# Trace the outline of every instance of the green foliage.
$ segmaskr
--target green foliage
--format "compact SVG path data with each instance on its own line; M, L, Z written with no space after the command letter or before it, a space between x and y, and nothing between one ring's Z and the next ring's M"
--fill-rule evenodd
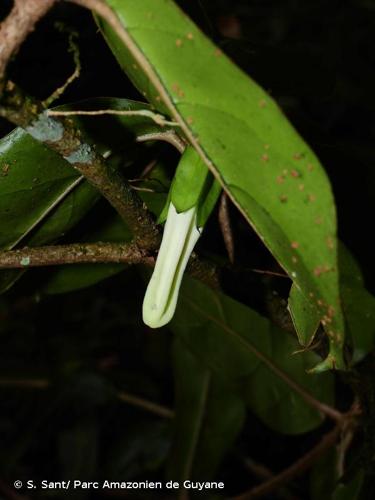
M351 343L353 347L352 362L354 364L358 362L366 356L375 347L375 318L374 314L375 308L375 297L368 292L365 285L361 269L354 258L342 243L339 254L341 277L341 288L343 304L343 308L347 322L347 326L351 339Z
M102 19L98 21L106 39L124 70L156 109L171 115L178 120L187 139L195 146L208 166L303 294L313 305L320 318L330 317L330 325L327 331L330 338L331 354L319 369L336 366L343 368L342 351L344 332L344 320L340 309L337 265L335 208L329 182L316 156L290 125L273 100L257 85L227 59L170 0L163 3L163 9L153 0L146 0L141 3L125 3L119 0L106 0L107 4L115 11L129 37L125 44Z
M254 311L230 298L209 289L192 280L185 280L185 284L182 288L180 304L172 324L172 329L194 353L201 360L217 374L240 387L247 405L268 425L279 432L286 433L301 433L313 429L321 423L321 415L309 406L298 391L289 384L292 381L321 401L333 402L333 382L331 373L317 375L313 377L306 372L318 359L311 351L294 356L292 352L298 348L298 343L286 332L277 328Z
M339 484L333 493L332 500L355 500L360 498L361 489L363 485L364 475L361 469L355 476L352 480L345 484Z
M320 318L310 300L307 299L295 285L293 285L290 292L289 299L289 308L293 322L299 341L302 346L309 346L311 343L319 326Z
M134 480L153 476L181 481L221 479L226 458L241 457L241 469L247 458L246 437L260 427L276 452L278 438L282 444L296 442L300 451L325 429L319 403L335 406L335 382L343 384L328 368L352 368L375 348L375 299L366 288L364 277L356 260L337 239L336 211L330 183L318 158L299 135L270 96L225 56L171 0L104 0L119 18L123 36L116 35L103 18L96 20L113 54L148 104L120 98L97 98L62 106L60 110L102 110L142 112L134 115L105 115L72 117L85 141L106 157L110 169L120 170L126 179L133 179L146 208L162 223L167 196L181 212L201 203L197 225L203 226L214 206L222 187L287 275L288 307L295 331L285 331L266 317L261 288L237 292L232 284L233 296L222 292L185 276L175 316L167 328L154 335L140 321L144 281L125 264L95 264L57 267L40 274L28 273L33 307L45 307L35 321L18 317L29 289L11 290L0 302L0 330L5 346L0 360L3 379L34 375L48 377L49 392L36 400L43 410L34 410L35 398L16 395L26 406L9 425L0 418L0 435L7 424L15 444L0 451L0 465L9 475L34 446L44 427L54 437L52 445L62 478L96 479L104 473L111 480ZM130 242L133 235L101 197L64 159L18 128L0 140L0 248L7 249L61 242ZM363 469L353 477L338 477L338 451L333 449L319 460L310 473L310 499L359 499L364 482ZM135 144L138 135L174 132L188 145L180 167L171 149ZM146 417L142 405L136 409L119 402L118 387L170 405L169 418L161 419L160 412ZM209 255L212 262L224 262L214 231L219 232L212 217L212 241L198 249L199 256ZM61 318L49 317L48 335L37 336L50 304L65 303ZM0 272L0 291L7 291L26 270ZM138 179L141 151L153 151L151 173ZM250 259L224 269L246 283ZM352 395L348 390L339 392L338 408L343 411ZM42 346L41 360L34 361L34 344ZM242 224L234 240L241 247L244 230ZM344 329L346 334L346 358L343 362ZM61 415L66 416L68 424L61 427ZM12 399L4 398L12 413ZM76 498L86 498L88 494L76 492Z
M231 445L243 426L245 414L245 407L238 394L216 373L209 368L206 359L202 361L190 351L179 337L174 344L173 358L176 389L175 388L176 399L175 408L177 413L174 425L174 439L168 469L168 477L181 482L187 479L205 481L212 480L225 453Z

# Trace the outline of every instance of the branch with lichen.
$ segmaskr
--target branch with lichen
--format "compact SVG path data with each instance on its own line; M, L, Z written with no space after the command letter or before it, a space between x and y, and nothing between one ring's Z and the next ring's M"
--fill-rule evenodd
M56 245L37 247L25 247L13 250L6 250L0 251L0 269L6 269L15 268L24 269L32 267L52 266L69 264L110 263L119 263L132 265L137 264L142 264L153 267L155 260L154 256L135 242L129 243L111 243L99 242L97 243L79 243L60 245ZM196 254L193 254L190 260L188 268L188 273L194 278L213 288L219 288L219 271L217 267L210 262L198 258Z
M137 243L144 249L154 250L158 247L160 239L160 232L151 215L141 201L118 171L110 168L101 155L96 152L95 147L86 142L80 130L71 117L61 116L49 116L41 103L24 94L14 83L8 82L4 89L3 95L0 103L0 115L7 119L14 124L23 128L33 137L58 153L88 180L109 202L119 214L132 232Z
M135 243L90 243L78 244L57 245L38 247L25 247L20 249L5 251L0 251L0 268L24 268L68 264L93 263L114 263L141 264L153 265L154 261L153 257L149 255Z

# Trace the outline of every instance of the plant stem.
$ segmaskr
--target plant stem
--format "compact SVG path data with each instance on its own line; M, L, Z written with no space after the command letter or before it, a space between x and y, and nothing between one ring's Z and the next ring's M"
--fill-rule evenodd
M174 412L169 408L124 391L118 391L116 394L118 399L132 406L139 408L163 418L171 419L174 418ZM10 387L29 389L46 389L52 386L51 382L47 379L28 379L6 378L0 378L0 387L5 387L12 388Z
M19 249L7 251L0 251L0 268L22 268L69 264L90 263L111 263L144 264L153 265L154 259L150 256L135 243L116 244L112 243L86 243L84 244L74 244L38 247L27 247Z
M333 430L323 436L319 443L311 449L304 455L290 466L285 469L277 475L246 492L232 498L231 500L250 500L268 495L297 476L309 469L317 459L321 457L325 452L335 444L341 432L341 425L336 425Z
M160 231L150 214L140 199L122 177L118 171L110 168L102 157L96 152L94 147L87 143L82 136L81 132L72 119L65 117L50 117L44 111L41 103L27 96L12 82L8 82L0 106L0 115L7 119L14 124L23 128L35 138L62 156L94 186L109 202L117 211L132 232L136 241L143 249L154 250L159 247L160 237Z
M47 112L48 116L99 116L106 115L129 116L143 116L152 119L157 125L162 126L174 126L178 125L174 122L168 121L163 115L155 113L149 110L135 110L131 111L127 110L103 109L101 110L76 110L66 111L50 110Z
M13 8L5 20L0 25L0 94L2 90L2 85L6 70L9 61L18 51L21 45L29 33L33 31L37 22L44 16L53 5L55 0L14 0Z

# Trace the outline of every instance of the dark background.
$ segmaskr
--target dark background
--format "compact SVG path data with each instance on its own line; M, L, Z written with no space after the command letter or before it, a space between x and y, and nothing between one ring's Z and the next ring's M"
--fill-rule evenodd
M71 476L94 478L128 474L132 477L159 477L158 463L169 444L169 429L163 422L113 399L113 388L124 388L172 407L173 399L168 337L149 335L138 319L145 284L132 269L91 288L62 296L44 297L35 292L35 285L43 280L43 273L31 272L0 300L0 337L2 348L0 359L4 373L27 377L43 376L55 383L50 389L38 391L1 387L0 438L0 480L6 482L9 477L59 479ZM346 1L332 0L191 0L180 2L181 6L218 45L275 98L295 126L321 159L330 177L337 203L340 236L361 264L368 288L375 293L375 265L373 257L373 227L375 172L374 160L375 58L375 4L369 0ZM59 102L69 102L96 96L113 96L140 99L106 46L89 13L72 5L60 3L39 25L10 66L10 76L28 92L42 100L64 82L73 69L72 55L67 52L67 36L55 29L54 22L61 21L78 31L82 68L81 77L70 86ZM287 438L273 434L254 418L250 418L249 424L219 473L229 486L228 492L237 493L248 486L249 478L239 456L248 453L277 471L314 443L315 433L297 438ZM232 210L239 261L250 261L250 266L273 265L269 256L236 212ZM262 283L259 277L249 277L241 287L235 274L226 277L227 291L262 310L264 304L252 298ZM203 249L217 248L224 254L216 221L212 221L203 243ZM307 498L307 481L306 477L292 486L297 497ZM93 217L103 217L107 209L102 203L80 227L92 223ZM0 7L1 18L9 11L11 1L2 1ZM12 128L1 120L0 131L2 136Z

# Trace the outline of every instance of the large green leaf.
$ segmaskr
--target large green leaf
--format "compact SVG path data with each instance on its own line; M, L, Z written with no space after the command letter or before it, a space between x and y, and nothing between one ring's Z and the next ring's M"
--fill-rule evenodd
M361 269L355 259L344 246L340 243L339 252L339 258L341 277L341 288L344 313L353 348L353 352L351 361L353 365L358 362L375 347L375 297L368 292L365 285Z
M176 394L174 429L175 430L168 470L168 477L181 483L186 479L206 481L212 479L224 455L240 431L244 422L245 412L244 404L230 385L220 378L220 375L210 370L200 359L195 356L178 337L174 344L174 366Z
M337 266L335 205L328 179L316 156L289 123L272 98L216 48L175 4L172 0L140 0L136 2L125 2L121 0L105 0L106 4L113 9L118 18L117 33L100 18L99 24L105 37L124 70L155 108L170 115L181 126L181 131L197 150L239 208L307 299L311 301L326 325L331 347L330 354L320 368L343 367L342 348L344 337L344 322L340 307Z
M298 348L298 343L286 332L275 327L267 320L246 306L191 279L185 278L176 315L171 324L172 329L201 361L208 368L222 377L241 386L246 403L267 425L280 432L293 434L302 433L314 428L321 423L321 415L307 403L301 393L306 391L318 400L331 403L333 398L333 379L331 374L327 373L311 376L306 371L319 360L313 352L305 352L298 355L291 354Z
M71 229L87 212L99 197L98 192L93 188L59 155L34 139L24 131L18 128L0 141L0 248L12 249L17 245L41 245L55 240ZM149 116L126 115L124 116L99 116L74 118L84 133L87 140L96 144L100 151L116 150L130 144L136 134L155 132L161 129ZM149 110L148 105L143 103L113 98L101 98L79 102L69 106L71 110L85 110L112 109L126 111ZM20 275L20 271L1 272L0 279L0 289L6 289Z

